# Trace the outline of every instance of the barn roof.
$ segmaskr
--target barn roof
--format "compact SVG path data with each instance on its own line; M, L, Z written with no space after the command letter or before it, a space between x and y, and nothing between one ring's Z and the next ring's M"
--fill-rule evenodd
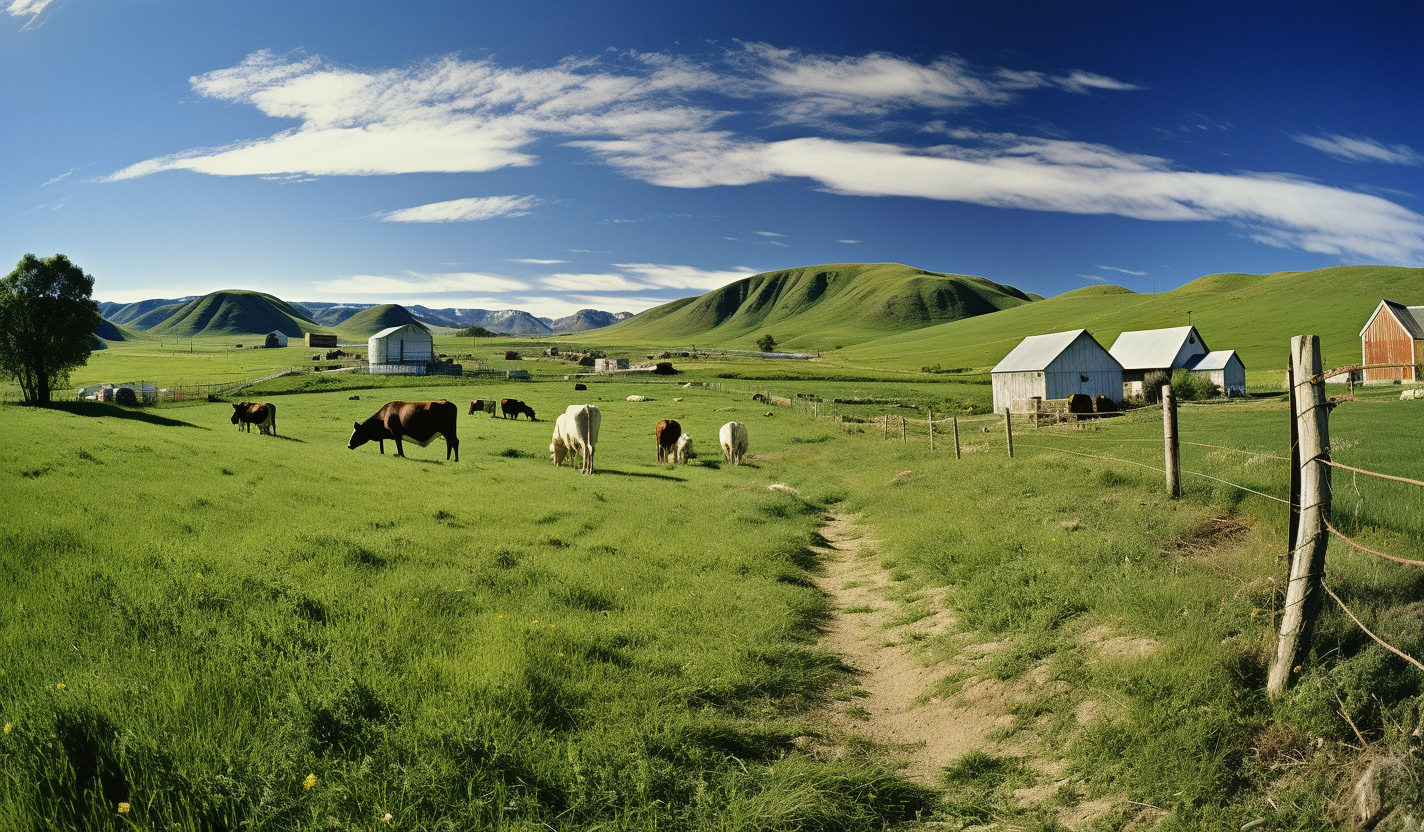
M1085 337L1097 344L1084 328L1068 331L1027 337L993 368L992 373L1013 372L1042 371L1080 337Z
M371 338L385 338L403 329L411 329L427 336L431 334L422 327L412 324L405 324L387 328L378 332L371 336Z
M1224 370L1233 357L1237 357L1238 364L1240 360L1235 350L1224 350L1222 351L1214 351L1197 357L1193 360L1188 361L1186 369L1199 372Z
M1194 326L1189 326L1126 332L1120 334L1108 352L1123 365L1125 370L1164 369L1172 366L1184 343L1193 337L1206 348L1204 340Z
M1388 310L1407 332L1413 340L1424 340L1424 306L1407 306L1384 298L1359 333L1362 338L1370 325L1382 310Z

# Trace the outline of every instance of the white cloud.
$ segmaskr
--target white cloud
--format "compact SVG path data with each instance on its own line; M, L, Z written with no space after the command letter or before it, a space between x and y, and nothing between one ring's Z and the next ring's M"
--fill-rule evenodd
M583 291L642 291L650 288L648 284L622 274L610 273L584 273L580 274L554 274L541 279L540 284L547 288L558 290Z
M13 0L6 9L11 16L37 15L43 11L53 0Z
M476 221L505 216L526 216L539 201L533 197L498 196L466 198L441 202L383 213L379 215L383 221L404 222L443 222Z
M765 231L756 231L755 234L768 237L783 237L786 235L775 232Z
M407 272L403 276L353 275L326 281L316 281L311 284L317 291L343 294L384 295L462 292L509 292L524 291L528 289L528 283L503 277L476 273L456 273L426 274Z
M568 262L564 260L548 259L522 258L508 260L511 262L534 265L547 265L562 264Z
M604 311L615 312L629 312L638 313L671 302L667 298L621 296L617 297L594 295L576 295L572 296L580 302L579 308L596 308Z
M836 241L843 244L858 244L862 241L850 239L841 239Z
M1321 136L1293 135L1293 140L1342 160L1353 162L1372 162L1416 166L1424 164L1424 156L1404 144L1386 145L1373 139L1348 137L1332 134Z
M758 273L751 269L741 268L732 270L716 271L702 269L690 266L654 264L615 264L619 267L650 286L669 289L710 291Z
M1096 267L1101 270L1110 271L1136 276L1146 276L1147 272L1137 271L1115 267L1100 265Z

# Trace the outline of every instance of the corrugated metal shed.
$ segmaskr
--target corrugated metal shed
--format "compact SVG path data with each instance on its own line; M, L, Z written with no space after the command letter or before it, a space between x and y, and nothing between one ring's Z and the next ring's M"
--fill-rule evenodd
M1018 413L1029 410L1032 399L1050 400L1067 398L1079 393L1095 398L1103 396L1115 402L1122 402L1123 378L1122 366L1084 329L1028 337L992 370L994 408L997 413L1007 408Z
M406 324L385 329L370 337L368 344L368 360L371 365L401 364L410 363L424 363L434 360L432 335L422 327L412 324Z
M1046 369L1062 352L1080 336L1086 334L1086 330L1079 329L1063 332L1027 337L993 368L992 373L1039 371Z
M1244 395L1246 382L1244 364L1235 350L1212 351L1190 362L1186 369L1192 372L1205 373L1214 385L1221 388L1224 395Z
M1210 351L1194 326L1122 332L1108 351L1120 363L1125 371L1167 370L1178 367L1184 367L1193 356L1206 354Z

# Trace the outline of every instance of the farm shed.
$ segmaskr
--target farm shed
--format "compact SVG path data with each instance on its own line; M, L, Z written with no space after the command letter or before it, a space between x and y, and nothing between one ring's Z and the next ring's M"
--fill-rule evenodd
M372 372L401 373L407 370L377 370L378 366L425 364L434 360L432 335L427 329L414 324L407 324L385 329L371 336L368 341L368 359Z
M1155 372L1162 372L1170 375L1174 369L1184 368L1210 351L1194 326L1122 332L1108 351L1122 366L1126 395L1143 396L1142 383L1146 375Z
M1100 395L1120 404L1123 392L1123 368L1084 328L1070 331L1027 337L991 370L994 410L1001 413L1006 408L1016 412L1029 411L1031 399L1064 399L1081 392L1095 399Z
M1424 363L1424 306L1406 306L1386 299L1381 301L1361 331L1363 364L1408 363L1416 366L1370 369L1363 370L1364 383L1408 381L1419 382L1418 365Z
M1186 368L1192 372L1205 374L1215 386L1219 388L1225 396L1245 396L1245 373L1244 364L1234 350L1212 351L1191 360Z
M305 345L309 347L334 348L338 346L338 336L334 334L328 334L307 332L305 335Z
M264 346L268 348L284 347L288 347L288 336L279 330L274 330L265 336Z

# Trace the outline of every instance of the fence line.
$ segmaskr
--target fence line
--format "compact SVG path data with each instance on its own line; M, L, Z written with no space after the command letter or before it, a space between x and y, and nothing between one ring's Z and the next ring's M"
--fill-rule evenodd
M1379 473L1357 468L1339 463L1326 459L1319 460L1329 466L1383 479L1391 480L1424 487L1424 482L1407 478Z
M1408 565L1424 567L1424 561L1416 561L1398 557L1364 547L1333 527L1328 518L1324 518L1324 524L1328 531L1343 540L1350 546L1361 551L1389 560Z
M1386 649L1424 671L1424 664L1382 640L1366 626L1362 622L1326 584L1322 578L1319 584L1341 608L1367 635Z

